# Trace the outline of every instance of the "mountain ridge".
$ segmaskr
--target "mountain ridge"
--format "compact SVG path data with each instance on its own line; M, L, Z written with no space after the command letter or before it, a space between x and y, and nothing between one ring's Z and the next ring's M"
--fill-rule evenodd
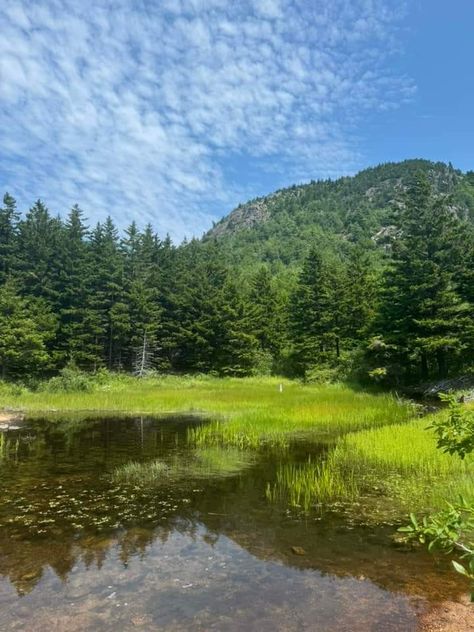
M232 258L247 264L263 261L288 265L299 262L304 254L303 244L308 241L321 242L322 247L339 250L344 247L344 242L385 245L390 239L394 229L393 215L403 203L403 195L411 179L420 171L426 173L436 194L450 196L449 204L454 212L465 221L474 222L474 171L463 172L449 164L421 159L409 159L399 162L389 162L365 169L352 176L344 176L335 180L320 180L280 189L266 196L255 198L237 207L213 226L203 237L203 241L215 240L225 245Z

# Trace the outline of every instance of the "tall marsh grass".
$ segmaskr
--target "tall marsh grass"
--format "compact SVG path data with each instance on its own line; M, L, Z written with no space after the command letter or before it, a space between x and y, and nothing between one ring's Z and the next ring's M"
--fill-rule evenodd
M426 510L435 510L443 507L446 500L456 499L460 494L474 501L474 457L467 457L463 460L443 453L436 447L436 437L429 427L432 417L430 416L404 424L399 424L348 434L339 439L336 447L328 457L327 466L344 477L349 477L356 482L361 494L370 494L374 492L392 499L401 511ZM436 415L446 415L445 410Z
M405 423L390 425L348 433L338 438L335 447L330 449L324 461L317 463L310 461L300 465L284 464L279 468L275 483L267 485L267 498L272 502L285 501L290 507L308 511L318 505L328 506L341 501L351 508L351 512L360 520L399 520L411 511L429 511L444 508L446 500L453 501L461 495L469 501L474 501L474 456L462 459L442 453L436 446L436 438L432 430L427 428L433 420L431 416ZM446 415L445 410L436 415Z
M310 458L305 464L282 464L277 471L276 479L273 484L267 483L266 498L272 502L285 502L291 507L307 512L317 505L326 505L331 504L338 500L348 501L353 499L357 493L357 488L353 480L349 477L343 477L338 471L328 467L326 463L313 463Z

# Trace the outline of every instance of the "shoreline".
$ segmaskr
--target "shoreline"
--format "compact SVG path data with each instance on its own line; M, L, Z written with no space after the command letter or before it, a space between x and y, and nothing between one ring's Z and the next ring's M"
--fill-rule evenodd
M418 632L474 632L474 606L469 599L469 595L465 594L458 600L447 600L436 604L421 616L418 628Z

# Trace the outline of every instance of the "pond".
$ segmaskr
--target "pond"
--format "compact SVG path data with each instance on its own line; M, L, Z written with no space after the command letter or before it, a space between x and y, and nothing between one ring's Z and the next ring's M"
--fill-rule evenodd
M444 559L436 560L425 552L397 545L392 539L396 526L364 524L364 515L349 514L343 506L301 515L282 503L268 501L266 492L283 464L321 458L327 445L299 441L287 450L263 450L257 453L193 447L187 442L188 428L207 422L199 417L168 416L163 418L139 417L135 418L33 419L0 435L1 504L0 509L0 630L232 630L405 631L416 630L421 615L438 601L460 595L466 588ZM149 474L146 464L159 463Z

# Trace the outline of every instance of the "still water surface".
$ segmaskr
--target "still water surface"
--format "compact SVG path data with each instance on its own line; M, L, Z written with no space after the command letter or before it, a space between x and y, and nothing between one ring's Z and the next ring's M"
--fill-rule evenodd
M0 444L0 630L42 631L215 630L316 630L320 632L417 631L419 617L435 602L459 596L466 586L451 572L445 560L434 561L428 554L393 545L394 526L364 526L364 516L350 517L341 509L302 517L266 500L265 491L281 463L319 456L324 448L315 443L297 444L290 451L253 454L196 450L186 444L186 428L205 421L193 417L30 420L19 428L3 432ZM144 463L158 458L168 465L170 473L158 484L143 486L118 479L114 474L130 461Z

